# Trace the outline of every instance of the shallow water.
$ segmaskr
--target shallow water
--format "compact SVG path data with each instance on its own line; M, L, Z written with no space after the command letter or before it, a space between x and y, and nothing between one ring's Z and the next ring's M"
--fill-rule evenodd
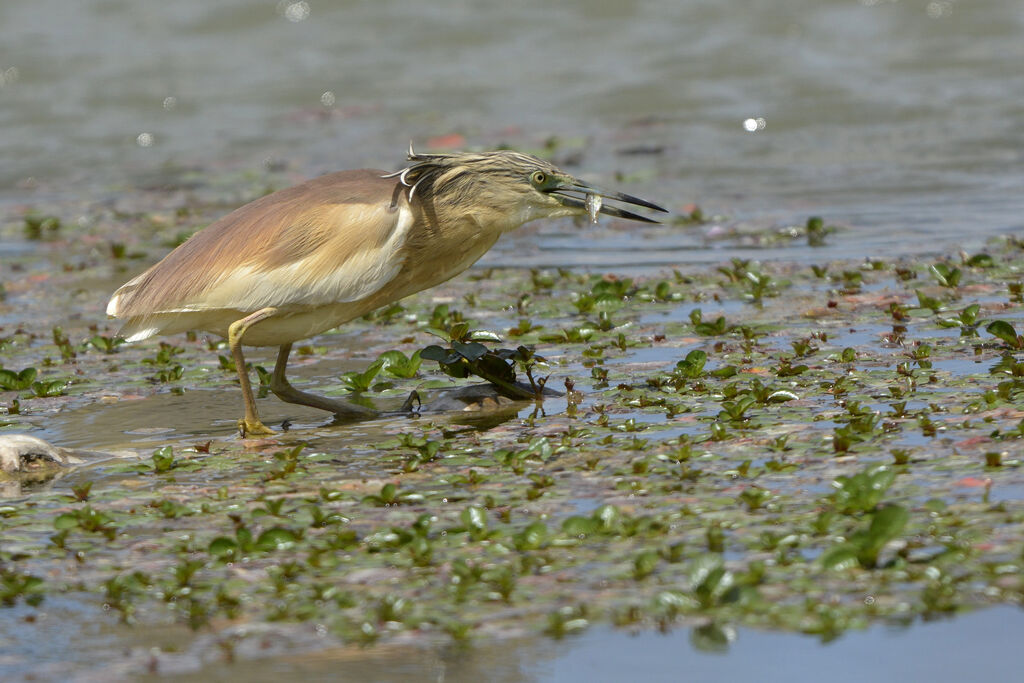
M553 159L576 175L663 203L678 215L697 202L713 220L706 225L626 226L609 221L579 229L567 221L536 224L502 240L480 265L571 266L644 274L677 264L726 262L732 258L810 262L970 250L990 236L1024 228L1024 104L1010 93L1024 92L1024 7L1011 0L982 3L860 0L718 3L683 0L520 2L482 10L468 3L425 4L399 0L366 3L203 1L141 4L127 0L41 0L0 5L0 159L0 218L13 224L27 207L43 206L64 218L70 236L82 204L114 205L127 196L146 206L147 190L200 192L214 180L230 187L261 182L268 168L291 181L344 167L399 168L409 138L425 149L509 146L534 152L554 137ZM725 655L695 649L687 630L634 636L601 626L561 642L538 637L457 653L408 650L383 658L245 663L221 672L226 676L292 673L306 667L316 675L345 671L375 680L420 679L424 669L446 680L623 680L641 660L651 680L766 678L793 680L1006 677L1022 612L1002 607L905 630L876 626L822 647L806 637L741 629ZM238 390L227 386L178 395L147 390L145 399L81 406L34 425L40 434L64 446L112 450L129 445L146 452L169 440L181 445L233 434ZM129 274L112 269L109 279L75 280L71 297L30 290L16 293L0 324L14 326L30 318L35 329L102 319L102 301ZM123 630L73 633L48 621L21 629L20 611L3 611L5 638L66 646L68 660L135 643ZM34 272L60 272L65 254L42 242L0 241L0 285L15 258ZM402 429L398 418L317 435L311 449L338 449L391 436ZM814 250L783 230L817 214L841 228ZM267 402L267 420L322 425L322 415ZM48 600L45 607L66 621L89 625L80 606ZM843 344L875 346L886 328L841 332ZM306 378L319 382L366 359L310 367ZM696 303L638 321L685 322ZM746 302L703 303L704 314L748 310ZM1020 485L1000 482L993 499L1019 498ZM697 428L685 425L658 433L664 440ZM338 472L357 476L361 461L356 457ZM765 128L747 133L743 121L760 118ZM626 362L664 359L637 351ZM960 361L939 362L935 368L953 372ZM15 671L47 672L30 662ZM67 491L73 474L55 485Z
M153 670L163 674L154 680L233 680L268 681L301 675L313 680L410 681L530 681L534 682L589 681L596 683L630 680L641 666L646 681L725 681L742 680L811 682L827 679L835 682L925 680L941 683L976 679L1009 680L1017 669L1016 637L1024 623L1024 611L1007 605L948 619L903 625L876 625L811 648L814 636L729 628L716 629L706 624L676 628L666 633L626 631L599 625L562 640L513 639L498 643L476 643L472 648L387 648L382 651L339 649L296 655L283 654L284 641L302 649L317 637L284 630L276 645L262 638L263 658L226 665L217 663L212 643L189 645L190 634L181 627L152 629L140 638L130 628L97 621L74 633L61 626L64 619L82 619L82 606L66 600L37 614L30 633L9 633L7 646L0 649L9 659L0 669L12 676L34 672L36 680L96 681L120 677L151 657ZM98 656L116 636L120 651ZM15 609L13 618L32 614L31 610ZM155 641L162 643L164 654L150 648ZM68 659L68 652L92 654Z
M227 668L206 669L201 676L246 676L248 680L272 680L297 670L315 678L343 675L351 680L379 681L443 681L458 683L483 680L552 682L587 681L597 683L633 680L640 668L644 681L731 681L740 680L810 682L825 680L842 682L926 680L942 683L976 679L1008 680L1017 669L1016 634L1024 624L1024 612L1014 607L998 607L954 619L920 623L910 626L878 625L813 648L811 636L773 633L747 629L678 628L665 634L650 632L631 633L601 626L558 642L516 641L497 647L483 645L464 652L388 652L386 667L379 657L315 656L304 662L273 660ZM178 680L200 680L196 674L182 674Z
M929 251L1021 227L1024 135L1021 125L1024 51L1024 9L1014 0L981 3L842 0L731 4L662 0L623 4L572 0L554 6L534 0L481 10L464 2L435 7L399 0L374 3L218 2L133 3L128 0L41 1L0 6L5 51L0 54L1 200L11 205L71 197L105 200L132 186L188 185L189 167L251 169L276 159L289 163L297 177L362 165L398 168L408 139L424 145L538 148L551 136L564 141L554 156L576 173L653 198L678 211L692 201L735 221L784 226L818 213L846 228L825 250L781 249L789 259ZM487 263L627 265L716 260L747 253L740 242L707 250L706 229L616 233L593 230L582 244L556 225L505 243L488 257ZM760 118L765 128L746 133L743 121Z
M878 625L862 632L848 633L838 640L815 648L804 647L809 636L763 632L747 629L731 632L734 641L718 642L720 650L699 636L699 630L678 630L664 635L645 633L634 636L609 629L585 635L550 661L540 661L526 668L534 681L619 681L631 679L636 661L645 662L644 679L652 681L729 681L744 680L808 682L826 680L839 682L918 680L941 682L981 678L1004 679L1017 669L1013 635L1024 623L1024 614L1018 608L1000 607L951 620L917 624L910 628ZM631 658L617 656L624 649L629 648ZM799 657L792 656L795 646L801 648Z

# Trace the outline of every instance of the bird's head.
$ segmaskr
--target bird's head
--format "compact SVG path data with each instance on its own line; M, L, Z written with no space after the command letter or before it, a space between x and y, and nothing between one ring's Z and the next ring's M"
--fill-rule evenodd
M584 182L562 171L552 164L534 156L506 150L477 153L418 154L410 148L408 167L391 175L409 188L408 197L443 210L489 215L488 222L510 229L537 218L590 215L595 222L598 213L653 224L657 221L603 202L608 199L663 212L667 211L653 203L627 194L609 191Z

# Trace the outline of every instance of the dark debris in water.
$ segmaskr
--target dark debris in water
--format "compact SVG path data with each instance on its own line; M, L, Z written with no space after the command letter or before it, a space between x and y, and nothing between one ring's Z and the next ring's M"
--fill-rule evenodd
M294 651L394 643L424 645L529 634L563 638L597 621L667 630L675 625L742 625L807 633L827 641L876 621L908 622L1000 603L1021 604L1024 491L1018 456L1024 439L1024 358L1020 354L1024 245L1012 237L993 242L985 254L930 261L827 262L813 267L734 260L717 268L695 267L638 279L576 271L475 271L297 348L296 371L313 388L397 410L413 390L424 396L469 381L446 376L435 362L482 358L475 347L451 339L499 339L564 396L517 403L512 410L393 416L369 423L331 425L321 415L280 413L291 419L291 429L267 440L240 441L232 434L240 405L220 341L192 336L124 346L102 318L102 304L113 287L191 230L202 207L156 214L93 216L77 234L66 225L4 272L0 302L0 431L38 434L56 443L93 451L87 463L46 484L13 482L0 502L0 608L43 614L49 605L76 605L67 628L103 622L113 647L130 641L133 624L168 627L177 634L156 645L187 652L180 629L195 631L192 647L216 642L220 658L260 655L241 648L237 633L312 626ZM18 660L24 627L5 620L2 665L26 672L33 663ZM427 330L459 331L449 338L448 354L417 352L438 342ZM268 411L287 410L270 397L261 405ZM103 458L96 451L122 451L119 458ZM61 655L88 662L87 651Z

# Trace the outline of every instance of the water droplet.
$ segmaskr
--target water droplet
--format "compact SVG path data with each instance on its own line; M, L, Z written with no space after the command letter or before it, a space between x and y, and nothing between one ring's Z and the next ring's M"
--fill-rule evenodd
M746 132L754 132L765 129L766 123L764 117L758 117L756 118L748 118L743 121L743 127Z
M18 80L19 72L16 67L9 67L0 71L0 88L5 86L14 84Z
M154 137L151 133L145 132L139 134L136 139L137 144L141 147L151 147L154 142Z
M279 11L288 21L295 23L303 21L309 17L310 13L310 5L303 0L298 2L283 2L278 5Z

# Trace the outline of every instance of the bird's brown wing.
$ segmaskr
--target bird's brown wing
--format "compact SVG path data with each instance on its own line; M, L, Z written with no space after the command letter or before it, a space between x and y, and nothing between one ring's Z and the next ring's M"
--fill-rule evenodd
M183 313L227 309L251 312L269 306L298 308L359 300L380 289L398 273L402 266L400 252L413 221L405 202L394 204L397 180L380 178L382 171L364 170L335 173L269 195L244 206L197 233L160 262L119 289L109 303L107 313L121 319L134 319L172 313Z

